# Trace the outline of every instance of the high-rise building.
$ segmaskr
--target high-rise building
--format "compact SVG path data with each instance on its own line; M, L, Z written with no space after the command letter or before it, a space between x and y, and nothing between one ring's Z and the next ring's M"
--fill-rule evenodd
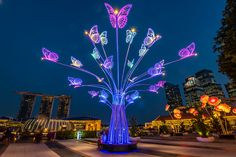
M166 82L165 85L164 90L165 88L165 93L167 101L167 104L170 105L170 110L171 110L179 106L180 106L184 105L182 103L182 99L179 87L178 85L171 84L173 83Z
M222 88L220 84L217 84L217 83L214 76L213 72L210 70L204 69L200 71L195 74L195 76L199 81L200 85L203 89L204 90L204 94L211 96L215 96L219 98L224 98L225 96Z
M227 91L229 98L236 98L236 83L235 83L230 82L226 84L225 87Z
M30 93L24 92L21 92L17 93L22 95L22 99L20 104L20 108L17 116L17 119L21 121L22 120L26 120L30 118L31 118L33 109L35 103L36 97L35 95L31 95Z
M42 96L41 98L41 102L39 112L39 116L45 117L47 118L51 118L52 110L53 108L54 96Z
M186 78L184 84L183 83L184 90L185 100L187 105L196 106L200 105L200 96L204 94L204 91L200 84L199 80L194 76L189 76L191 77Z
M69 96L63 95L58 97L59 101L57 113L57 118L61 119L66 118L69 116L69 112L70 108L71 97Z

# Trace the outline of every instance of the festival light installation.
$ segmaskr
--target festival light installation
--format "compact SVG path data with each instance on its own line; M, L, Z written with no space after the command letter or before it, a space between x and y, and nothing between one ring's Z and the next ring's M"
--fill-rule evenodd
M134 72L144 57L149 51L152 46L159 40L161 39L161 35L154 33L153 29L149 28L146 36L137 54L137 58L129 58L130 49L134 38L137 34L136 30L134 28L126 30L126 37L125 41L127 45L127 49L125 55L123 62L120 61L119 34L119 30L125 27L127 23L129 13L132 7L131 4L126 5L119 10L113 8L107 3L105 3L111 25L115 30L116 36L116 54L111 55L107 53L105 47L108 43L108 33L106 30L99 34L98 26L94 25L89 31L85 31L85 34L91 42L94 48L93 49L91 55L100 68L103 75L94 73L86 70L86 63L82 64L80 60L73 56L71 56L71 64L69 65L59 62L59 58L58 54L45 48L42 48L43 55L42 60L47 60L60 65L72 68L85 73L95 78L97 83L88 84L80 78L68 77L69 85L75 88L86 87L95 88L87 93L93 98L98 98L101 103L108 105L112 109L109 129L108 140L102 142L106 142L110 144L126 144L130 143L129 138L128 122L126 116L126 108L137 100L141 98L140 93L145 92L158 93L159 89L164 87L165 81L160 81L155 84L144 83L149 80L165 74L164 70L166 66L171 64L196 55L195 48L195 43L192 43L178 52L179 56L178 60L171 61L166 63L165 60L161 60L139 75L133 76ZM179 119L182 116L179 110L176 114ZM124 63L121 67L120 63Z

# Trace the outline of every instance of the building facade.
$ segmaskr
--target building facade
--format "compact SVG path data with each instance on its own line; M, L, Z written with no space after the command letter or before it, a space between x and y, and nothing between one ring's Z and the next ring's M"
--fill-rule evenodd
M52 111L53 107L54 97L52 96L42 96L41 98L41 102L39 112L39 117L51 118Z
M32 113L34 106L36 98L36 96L34 95L30 95L30 93L26 94L27 93L17 93L23 96L22 97L21 99L19 111L17 116L17 120L21 121L23 120L30 119L28 118L32 117Z
M230 82L226 84L225 87L227 91L229 98L236 98L236 83L235 83Z
M69 115L70 106L71 98L70 96L62 95L61 97L60 95L58 99L59 101L57 113L57 118L60 119L67 118Z
M179 106L183 106L181 105L183 104L181 95L180 90L178 85L175 85L171 83L167 82L166 82L164 87L165 91L166 98L168 106L169 104L170 106L170 110L171 110Z

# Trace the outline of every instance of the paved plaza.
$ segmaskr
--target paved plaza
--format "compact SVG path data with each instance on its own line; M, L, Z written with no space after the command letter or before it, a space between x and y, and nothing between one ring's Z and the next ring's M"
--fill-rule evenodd
M10 144L7 148L2 154L1 157L60 157L58 156L65 157L145 157L158 157L156 156L165 157L235 157L236 151L236 141L217 141L213 143L203 143L192 141L172 141L168 140L148 139L142 139L138 146L139 149L137 151L129 153L111 153L103 151L102 152L97 150L97 146L94 139L87 139L86 141L66 140L62 140L54 142L36 144L32 143L22 143Z

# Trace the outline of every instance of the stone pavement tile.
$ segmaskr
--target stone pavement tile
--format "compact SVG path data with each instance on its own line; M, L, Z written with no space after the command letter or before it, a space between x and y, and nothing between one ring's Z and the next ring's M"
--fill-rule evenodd
M1 157L59 157L59 155L58 155L47 147L45 144L25 143L17 143L15 144L10 144L3 154L2 153Z
M71 140L67 140L65 141L57 141L61 144L74 151L85 154L91 157L159 157L156 155L150 155L136 152L126 153L111 153L103 151L103 152L97 150L97 146L93 144L87 144L89 143L80 142Z

